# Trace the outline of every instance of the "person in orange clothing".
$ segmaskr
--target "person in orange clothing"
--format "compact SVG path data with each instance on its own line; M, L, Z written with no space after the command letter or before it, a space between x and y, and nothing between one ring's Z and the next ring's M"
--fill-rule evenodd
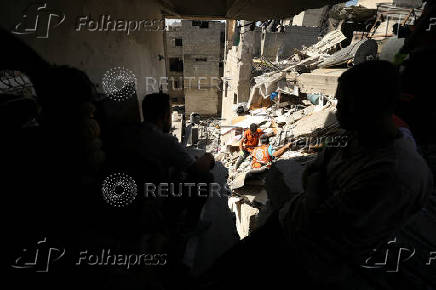
M265 166L267 168L271 167L272 162L274 158L280 157L287 149L289 149L292 143L287 144L275 151L270 144L269 146L269 141L267 136L263 135L260 139L261 145L253 149L251 154L252 156L252 161L251 165L252 169L257 169L261 168Z
M239 167L244 160L248 157L253 149L258 146L260 136L264 134L264 132L254 123L252 123L249 130L245 130L243 137L240 142L239 146L240 150L240 155L235 166L235 171Z

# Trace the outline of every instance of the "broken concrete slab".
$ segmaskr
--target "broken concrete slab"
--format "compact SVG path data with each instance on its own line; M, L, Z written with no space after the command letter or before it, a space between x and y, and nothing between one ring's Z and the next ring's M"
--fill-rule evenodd
M336 116L335 117L336 108L330 105L328 105L320 111L315 111L308 115L303 117L298 121L293 124L292 133L296 137L303 135L309 134L317 129L327 127L337 123Z
M253 227L254 219L259 213L259 209L252 207L248 204L245 203L243 197L230 197L228 201L228 205L231 211L235 213L236 219L236 228L239 236L241 240L249 235L250 231Z
M355 43L352 43L348 46L340 50L329 57L320 64L319 67L324 68L339 65L352 61L354 65L356 65L365 61L376 58L378 46L376 41L372 39L363 39Z
M304 50L303 49L303 53L307 54L309 56L316 56L322 54L331 54L333 49L335 51L336 46L344 40L346 39L346 38L343 33L339 30L333 30L325 35L320 41Z
M336 93L337 81L340 76L347 69L339 68L334 68L330 69L317 69L309 73L303 73L297 77L297 83L299 87L301 92L308 93L319 93L333 97Z
M183 115L176 111L175 110L172 114L172 135L176 137L180 143L181 141L182 143L183 129Z

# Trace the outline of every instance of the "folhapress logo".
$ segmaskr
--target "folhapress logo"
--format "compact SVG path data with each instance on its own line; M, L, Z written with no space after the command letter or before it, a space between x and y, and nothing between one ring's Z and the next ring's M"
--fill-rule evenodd
M23 17L22 22L18 23L11 31L13 34L24 35L33 35L37 38L48 38L49 36L50 29L57 27L65 21L65 14L61 12L50 9L47 8L47 3L31 3L23 12Z
M396 273L400 271L400 264L405 262L415 257L418 258L415 254L416 252L415 248L401 247L398 242L396 237L392 240L388 241L386 247L383 252L377 254L377 249L373 249L373 253L367 258L361 266L362 268L371 269L379 269L383 270L387 272L392 272ZM435 266L431 264L436 260L436 251L429 251L429 254L419 255L421 259L424 258L421 262L427 266Z
M427 29L425 30L428 31L432 31L432 27L435 26L436 28L436 17L431 17L429 20L429 25Z
M48 272L51 264L56 261L63 257L65 253L65 249L49 247L47 244L47 238L44 238L36 243L36 246L30 249L26 248L22 250L22 254L15 260L11 267L17 269L29 269L33 270L37 272Z
M128 175L123 173L114 173L105 178L102 185L102 192L104 200L111 205L115 207L124 207L132 203L137 195L137 187L136 183L134 179Z

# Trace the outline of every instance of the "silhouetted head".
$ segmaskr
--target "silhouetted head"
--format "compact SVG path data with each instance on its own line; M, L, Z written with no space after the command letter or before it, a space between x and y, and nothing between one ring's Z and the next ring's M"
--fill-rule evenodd
M64 128L66 133L73 128L80 128L79 124L83 117L89 117L89 113L84 110L87 105L95 99L96 94L96 90L94 85L85 73L75 68L63 65L59 66L55 65L48 68L43 77L39 82L38 90L36 90L38 103L41 105L41 124L53 126L60 126Z
M160 128L166 133L170 132L171 127L170 110L170 99L168 94L160 93L147 94L142 102L142 110L144 121L149 122L154 124Z
M429 132L436 132L436 99L434 96L434 74L429 72L429 70L423 68L432 68L436 67L436 49L429 48L425 49L418 49L412 52L407 60L403 62L404 69L401 74L401 86L402 94L401 99L397 108L396 113L401 119L408 123L415 138L418 143L425 142L435 142L436 138L435 134L429 134Z
M258 127L255 123L251 123L253 124L250 124L250 131L253 135L255 133Z
M0 39L2 40L2 44L0 47L0 70L16 70L25 73L31 80L33 84L36 78L41 77L41 72L49 67L48 62L41 58L38 53L21 39L10 32L0 27Z
M16 129L14 130L20 129L28 122L32 120L37 114L37 105L34 99L15 95L5 94L0 94L0 129Z
M263 145L269 144L269 139L266 135L262 135L260 138L260 144Z
M385 120L392 119L392 115L399 96L399 76L395 67L390 62L374 60L376 61L368 61L353 67L342 74L338 80L336 95L338 102L336 116L342 128L350 130L370 130Z

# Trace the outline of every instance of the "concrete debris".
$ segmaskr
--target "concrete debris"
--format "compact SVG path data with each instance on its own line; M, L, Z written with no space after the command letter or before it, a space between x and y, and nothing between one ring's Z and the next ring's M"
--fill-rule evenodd
M260 55L253 53L244 54L244 49L249 52L258 46L256 38L242 38L237 50L234 46L228 50L240 54L238 62L231 62L230 68L239 68L230 74L236 78L233 93L234 98L228 98L227 93L223 94L223 126L216 130L217 123L208 124L213 128L207 133L220 141L207 141L207 150L214 153L216 160L228 169L227 184L231 192L231 197L228 201L228 206L236 214L236 228L241 239L245 237L264 220L271 211L280 207L289 196L302 190L301 175L305 165L316 157L316 153L329 142L326 137L338 136L342 133L335 116L337 100L334 99L339 76L351 66L379 57L380 51L384 51L383 58L392 59L403 42L398 38L415 23L416 16L422 12L418 9L396 7L392 4L377 4L377 9L370 9L360 6L345 7L344 3L312 11L306 11L288 21L276 22L278 30L262 30L263 41ZM260 129L269 136L269 142L275 150L290 142L293 146L279 157L274 159L272 166L269 170L259 172L251 168L251 157L247 157L236 170L236 163L240 156L239 145L244 132L254 122ZM296 33L303 38L308 46L295 46L294 40L287 37L291 33ZM315 22L317 28L312 29L303 24ZM200 129L198 144L204 139ZM228 108L232 108L233 115L228 114ZM273 45L265 45L273 39ZM289 28L292 21L294 28ZM393 39L390 35L398 36Z
M250 228L253 228L249 226L253 224L252 219L259 213L259 209L252 207L248 204L245 203L243 197L230 197L228 201L228 205L231 211L235 213L236 219L236 228L241 240L242 239L248 236L250 232Z
M229 206L236 216L236 228L241 239L245 237L255 228L259 225L261 218L260 212L268 212L268 203L271 197L267 193L264 178L266 173L261 173L251 168L251 161L248 157L236 170L235 165L239 155L239 144L243 131L249 128L251 123L258 124L265 134L274 133L270 138L270 143L275 149L290 141L301 137L310 136L312 132L325 128L338 127L334 117L335 103L331 98L323 95L319 97L325 100L317 105L302 102L304 96L284 95L277 102L265 107L257 108L249 111L246 115L236 117L232 122L232 126L221 128L221 146L215 155L217 161L221 162L229 171L227 183L232 192L232 196L229 200ZM290 172L282 166L279 170L285 171L286 179L292 180L290 186L295 189L301 188L300 179L305 162L315 157L314 152L309 151L310 143L306 143L286 152L273 162L293 161L293 169L298 168L298 174ZM285 196L275 197L276 200L284 200Z
M179 142L182 142L183 130L183 125L184 121L183 118L183 114L182 114L177 111L173 111L172 116L172 135L173 135L177 138Z
M303 50L303 53L311 57L316 56L320 54L327 54L331 53L331 51L335 49L336 46L344 40L346 39L346 38L340 30L333 30L325 35L319 42L310 47L305 50Z
M318 66L323 67L328 67L335 66L350 62L354 65L356 65L365 61L374 59L376 58L378 46L375 40L371 39L363 39L359 41L351 44L345 48L338 51L329 57Z
M292 125L292 134L296 137L309 134L317 129L322 128L328 127L336 124L337 123L335 115L336 108L330 105L328 105L320 111L315 111L308 115L304 116L299 120Z
M301 92L306 93L320 93L332 97L336 94L337 81L340 76L347 69L343 68L327 68L325 69L317 69L309 73L303 73L297 77L297 82Z
M238 113L236 114L241 114L248 111L249 109L248 104L247 102L243 102L241 103L235 104L232 108L234 112Z
M218 154L221 150L220 142L221 138L221 131L220 120L217 118L206 118L200 119L196 117L186 122L186 126L184 130L176 131L173 128L177 128L178 124L175 118L173 113L172 125L173 129L173 133L176 137L180 140L178 136L180 135L182 140L181 142L189 148L194 148L204 150L211 153ZM175 135L175 131L179 134Z

